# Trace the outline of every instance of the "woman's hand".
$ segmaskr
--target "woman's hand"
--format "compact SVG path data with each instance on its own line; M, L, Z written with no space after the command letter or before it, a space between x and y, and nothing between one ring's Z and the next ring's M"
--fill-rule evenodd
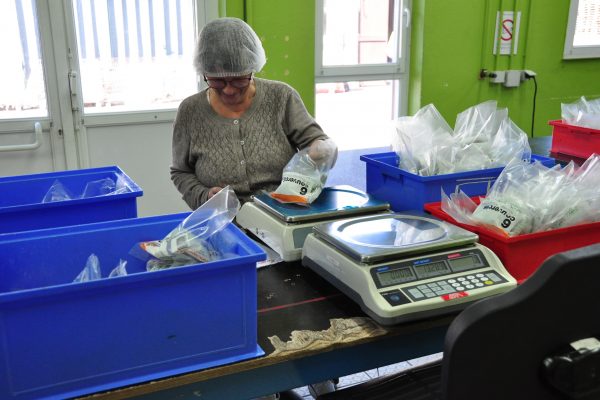
M215 195L221 190L222 190L222 187L213 187L209 189L208 195L208 199L210 199Z
M310 158L318 164L323 164L327 163L330 169L334 165L337 158L337 147L334 142L330 139L325 140L317 139L312 142L309 147L308 154Z

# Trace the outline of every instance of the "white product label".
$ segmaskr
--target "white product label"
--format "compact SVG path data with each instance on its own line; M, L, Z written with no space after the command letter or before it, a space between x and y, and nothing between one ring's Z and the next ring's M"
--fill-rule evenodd
M315 174L314 176L308 176L295 172L290 171L283 173L282 181L276 192L282 194L306 196L308 202L310 203L317 198L321 191L322 187L321 179L319 174Z
M497 227L504 231L510 236L514 236L529 231L532 223L532 217L526 211L523 206L511 201L497 199L493 200L484 199L474 212L472 216L475 220L485 224Z

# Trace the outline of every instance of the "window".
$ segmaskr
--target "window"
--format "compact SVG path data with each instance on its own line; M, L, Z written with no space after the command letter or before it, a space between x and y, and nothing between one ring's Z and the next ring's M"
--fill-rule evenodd
M41 50L36 17L35 3L30 1L15 0L17 1L0 1L0 23L3 28L3 35L2 48L3 60L0 64L0 119L33 118L42 118L48 115Z
M600 0L571 0L565 43L563 58L566 59L589 58L600 58Z
M145 0L97 1L73 0L73 10L76 30L84 107L84 113L99 113L119 111L132 111L176 108L181 100L197 90L196 75L192 65L195 35L194 0L159 1Z
M337 144L340 150L388 146L391 142L392 123L398 116L406 114L406 105L408 78L408 64L407 60L409 16L410 12L408 0L319 0L317 4L316 47L316 118L326 132Z
M0 23L4 30L3 51L4 59L0 66L0 122L50 119L57 118L59 108L52 90L56 87L54 80L58 79L59 91L67 74L63 72L65 67L69 70L68 89L71 93L73 110L88 115L98 115L90 120L104 121L103 116L110 112L120 112L123 121L126 112L134 122L143 118L156 120L156 111L171 118L182 99L198 91L199 83L192 64L196 33L208 19L216 17L216 0L69 0L64 9L65 15L59 15L61 8L56 6L63 0L46 4L44 0L12 0L0 2ZM61 66L54 77L54 51L64 45L60 40L63 28L67 36L68 64ZM43 25L49 34L48 22L55 35L40 35ZM142 116L139 111L148 111L147 116Z

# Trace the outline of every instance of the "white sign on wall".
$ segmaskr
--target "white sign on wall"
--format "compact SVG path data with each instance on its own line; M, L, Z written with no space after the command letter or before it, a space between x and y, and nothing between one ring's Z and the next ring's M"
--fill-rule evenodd
M498 11L497 14L494 41L493 55L506 55L517 54L520 22L521 13L520 11L516 13L516 20L514 11Z

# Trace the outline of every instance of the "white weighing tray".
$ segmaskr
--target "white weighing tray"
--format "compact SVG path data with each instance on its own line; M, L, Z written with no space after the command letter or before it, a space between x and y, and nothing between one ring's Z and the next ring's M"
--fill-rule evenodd
M381 324L388 325L453 312L463 308L472 301L506 291L516 286L516 280L506 271L498 257L490 250L477 242L478 238L476 234L426 215L405 213L401 214L384 214L352 218L315 225L314 231L306 238L302 255L302 263L315 271L359 304L366 313Z
M237 224L253 234L278 253L284 261L292 261L300 259L305 238L309 234L316 223L344 218L354 215L360 215L389 212L389 203L372 198L367 194L353 187L344 185L324 188L317 200L308 206L286 203L281 203L264 193L254 196L253 201L245 203L237 214L236 219Z

